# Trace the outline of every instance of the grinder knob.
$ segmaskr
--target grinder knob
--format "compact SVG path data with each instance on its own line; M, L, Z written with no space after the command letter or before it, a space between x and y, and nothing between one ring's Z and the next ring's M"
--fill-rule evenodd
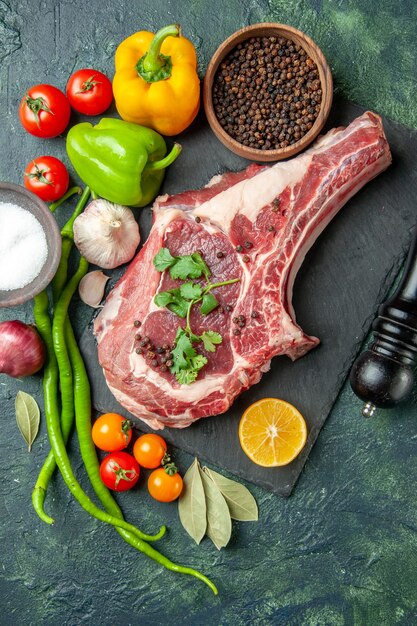
M413 385L413 368L417 360L417 230L416 230L410 250L402 279L393 296L379 308L378 315L373 324L374 338L369 348L357 358L352 368L350 376L350 384L356 395L367 403L362 411L365 417L372 416L376 407L383 408L392 407L405 399L411 392Z

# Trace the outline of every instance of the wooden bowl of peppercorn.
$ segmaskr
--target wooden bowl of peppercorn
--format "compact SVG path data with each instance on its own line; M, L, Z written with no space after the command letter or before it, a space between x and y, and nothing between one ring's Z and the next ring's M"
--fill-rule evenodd
M203 95L205 112L210 125L217 138L230 150L246 159L265 162L276 161L288 158L304 150L319 134L329 115L333 94L333 83L330 69L321 50L306 34L290 26L276 23L262 23L243 28L232 35L220 45L209 63L204 81Z

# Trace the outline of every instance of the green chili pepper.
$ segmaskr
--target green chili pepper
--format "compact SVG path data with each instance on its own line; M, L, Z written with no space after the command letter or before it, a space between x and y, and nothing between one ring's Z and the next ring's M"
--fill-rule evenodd
M86 470L95 492L108 513L123 520L123 513L108 490L100 479L98 459L91 435L91 416L92 412L90 386L84 363L75 338L71 324L66 318L64 332L66 336L62 337L62 328L57 328L54 324L54 344L55 352L60 351L62 344L66 346L61 357L61 364L65 372L73 371L73 394L75 405L76 424L81 454ZM65 388L67 381L63 380L60 386ZM117 527L117 531L124 530Z
M34 318L37 329L41 336L47 348L47 357L43 373L43 383L44 407L45 415L55 414L59 414L58 391L58 368L53 348L50 319L49 318L49 302L47 292L43 291L34 297ZM52 475L56 465L54 456L52 450L48 455L40 473L32 494L32 502L34 508L41 520L49 524L53 524L54 520L44 512L43 505L46 495L47 486Z
M74 374L74 388L76 421L81 453L89 478L96 494L108 512L117 517L122 517L122 512L106 487L101 480L99 470L99 465L93 441L91 435L91 424L90 420L91 410L91 399L89 382L84 363L74 336L71 325L69 325L70 332L66 332L67 345ZM152 547L132 533L120 528L115 528L123 539L132 546L171 571L191 575L207 584L216 595L217 590L214 584L205 576L192 568L175 564Z
M58 301L63 289L67 276L68 258L73 244L73 224L76 218L82 211L89 196L90 190L86 187L72 215L61 232L63 238L62 253L58 270L53 281L54 305ZM35 510L43 521L50 524L54 521L44 510L44 504L48 484L56 466L55 457L51 449L44 463L32 494L32 501ZM72 385L72 368L67 366L65 373L61 375L61 394L62 398L61 417L61 427L63 439L66 445L74 420L74 395ZM91 440L91 409L89 383L80 353L79 355L84 372L87 389L87 397L84 393L84 403L87 409L86 420L84 427L84 437ZM66 317L64 324L65 337L61 337L61 345L75 344L74 350L78 350L69 319ZM123 514L108 490L106 499L107 511L123 520ZM43 298L35 302L37 306L36 317L48 316L48 299ZM90 451L93 462L98 463L94 445ZM55 354L57 348L53 346Z
M57 303L67 280L68 260L73 243L73 221L82 212L91 192L87 186L83 193L80 187L73 187L59 200L50 206L51 213L55 211L63 202L75 193L82 194L70 219L63 228L65 234L62 238L62 248L59 266L52 282L53 298L53 304ZM49 524L53 523L54 519L45 513L44 506L48 485L56 467L55 458L52 449L47 456L42 467L32 493L32 502L34 509L42 521ZM61 425L63 438L66 445L73 425L74 415L73 394L69 394L63 402L61 414ZM35 299L35 319L43 320L45 314L49 321L48 307L48 299L44 294ZM48 398L51 391L48 387L53 386L55 378L55 372L45 370L43 385L44 389L44 396ZM57 369L56 374L56 382L58 376ZM56 405L58 408L58 402L56 398Z
M156 196L163 180L165 168L173 162L181 151L181 145L175 144L170 153L166 156L166 145L164 140L157 132L136 124L117 119L104 118L95 126L89 123L80 123L71 128L67 136L67 153L78 175L97 194L110 201L127 206L142 207L150 203Z
M53 405L53 410L58 413L58 399L56 390L58 385L58 374L60 374L62 407L61 408L61 421L62 437L65 445L72 427L74 415L74 397L72 381L72 369L68 361L66 369L59 370L55 354L61 347L66 345L66 339L64 333L75 341L70 322L65 313L63 325L59 329L54 347L52 337L48 337L49 347L50 356L44 374L44 390L45 400L51 398ZM63 244L61 259L58 269L53 281L54 304L58 301L63 289L67 276L68 258L73 244L73 224L76 217L82 212L91 191L86 187L71 217L62 230ZM54 520L43 509L48 483L56 466L55 456L52 449L45 460L32 494L33 505L40 518L47 523L52 524ZM40 329L41 335L46 337L50 328L50 323L48 309L49 304L47 294L43 292L35 300L34 314L36 324ZM110 494L107 494L117 507L118 517L123 519L123 515ZM84 275L88 268L88 263L82 258ZM144 535L139 531L140 534L148 540L153 540L154 536ZM165 527L154 538L160 538L165 532ZM74 292L78 284L77 282L74 286ZM78 283L82 276L80 272ZM93 455L96 459L95 449ZM88 419L90 420L91 412Z
M49 205L49 208L52 213L68 199L73 195L76 194L81 195L82 191L81 187L77 186L74 186L69 189L62 197L53 203Z
M43 509L47 485L56 465L55 454L60 454L60 468L65 481L82 506L95 517L113 525L126 542L169 570L193 576L208 585L217 596L217 588L206 576L194 569L174 563L149 545L143 539L148 541L160 538L165 532L164 525L156 536L146 535L126 522L121 527L114 518L124 521L122 512L100 478L98 461L91 435L91 403L90 388L87 373L67 315L68 304L80 280L87 270L88 265L82 257L79 269L70 281L58 305L54 322L54 330L55 346L53 341L48 310L49 304L47 293L43 292L35 297L34 311L36 324L47 347L47 361L44 372L45 411L48 423L48 431L53 432L55 444L45 462L32 495L35 509L42 520L53 524L53 519L46 515ZM94 505L75 480L65 448L65 444L71 428L73 407L69 397L74 397L77 420L77 428L82 456L94 490L110 515L106 515ZM59 269L55 278L54 291L54 302L58 299L66 279L68 258L72 245L72 225L76 216L80 213L88 198L89 190L86 189L76 208L72 217L62 231L65 245ZM60 430L57 387L58 383L58 365L55 352L59 355L58 360L61 370L60 382L63 402L62 415L65 418ZM74 396L72 392L72 371L74 380Z
M44 388L45 398L44 403L48 424L52 423L53 430L59 429L59 412L57 398L58 368L53 348L51 327L48 312L48 300L46 292L41 292L35 299L35 319L37 327L46 345L48 357L44 372ZM188 567L176 564L160 553L139 537L138 533L126 530L126 526L132 528L130 524L126 524L117 528L118 532L130 545L169 570L176 572L193 576L208 585L215 595L219 592L211 580L198 571ZM53 447L54 453L59 455L60 464L66 463L67 467L64 477L65 481L72 481L71 491L83 500L82 506L95 517L104 521L115 519L105 514L97 508L81 489L72 472L62 439L58 434ZM87 393L87 387L83 389L82 385L84 380L84 364L80 365L79 357L82 360L78 350L74 351L75 339L73 344L73 336L67 335L69 343L71 358L74 368L75 387L77 391L75 396L76 410L84 409L85 394ZM100 515L95 515L96 509Z
M214 584L205 576L194 569L175 564L145 542L158 539L166 532L164 525L158 535L152 536L146 535L130 524L100 510L82 490L73 473L65 447L56 416L47 416L48 431L53 451L58 465L65 482L82 507L93 516L122 530L122 536L128 543L168 569L193 576L204 582L217 594L217 590ZM63 329L70 300L83 275L87 272L88 262L81 256L79 268L65 288L56 308L52 330L55 352L58 364L64 374L70 367L66 346L63 335ZM76 343L70 336L74 369L75 370L78 390L84 393L76 395L76 409L80 408L84 411L87 393L89 398L89 390L88 379L77 347L75 351ZM86 420L77 420L77 429L79 434L80 444L84 444L83 439L87 440L84 452L87 452L87 468L92 470L92 457L88 455L89 449L90 429L85 433ZM61 388L68 384L68 376L60 376ZM114 501L112 508L118 507ZM101 490L101 498L105 494ZM76 416L80 412L76 410Z
M46 369L52 366L54 377L54 387L48 386L47 390L50 397L45 398L45 414L49 438L55 459L65 482L71 492L83 508L94 517L104 522L131 532L139 538L148 541L159 539L164 534L166 529L162 527L158 534L153 536L147 535L131 524L106 513L99 509L81 488L72 470L61 431L59 412L55 401L58 376L56 364L60 365L64 373L68 366L68 358L65 343L62 339L64 324L70 300L82 277L87 272L88 262L81 257L79 268L65 288L57 305L52 330L45 306L46 296L39 299L39 306L36 312L35 321L42 338L46 346L48 358ZM60 341L59 348L55 356L54 349L53 334ZM61 379L61 385L67 386L67 379L64 375Z

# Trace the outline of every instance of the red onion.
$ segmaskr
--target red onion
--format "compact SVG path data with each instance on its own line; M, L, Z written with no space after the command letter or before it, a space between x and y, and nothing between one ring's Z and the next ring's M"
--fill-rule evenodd
M44 364L46 355L45 348L41 338L35 328L15 319L14 321L5 321L0 323L0 373L5 373L12 377L23 377L32 375L41 369Z

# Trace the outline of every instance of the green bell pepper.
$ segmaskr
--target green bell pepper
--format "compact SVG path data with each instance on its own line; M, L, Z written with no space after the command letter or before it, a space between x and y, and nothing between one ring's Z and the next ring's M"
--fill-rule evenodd
M104 118L95 126L89 123L79 123L71 128L67 136L67 151L69 158L77 173L85 184L98 195L112 202L128 206L143 207L150 203L157 195L163 179L166 167L174 161L181 151L181 146L176 143L167 156L165 140L155 131L136 124L113 118Z

